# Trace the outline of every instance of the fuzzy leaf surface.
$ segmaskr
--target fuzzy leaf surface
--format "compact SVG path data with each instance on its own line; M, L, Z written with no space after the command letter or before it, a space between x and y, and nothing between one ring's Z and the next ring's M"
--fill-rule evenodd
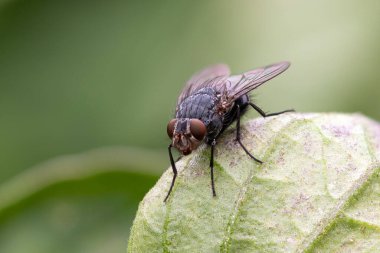
M242 141L255 156L264 161L262 165L256 163L248 157L235 141L235 129L231 128L218 140L215 159L215 180L217 197L212 197L210 184L209 149L204 147L176 163L179 174L173 191L167 203L163 203L173 175L170 167L140 203L129 241L128 252L380 252L380 166L378 161L380 154L380 125L373 121L359 114L304 114L292 113L269 118L251 120L242 125Z

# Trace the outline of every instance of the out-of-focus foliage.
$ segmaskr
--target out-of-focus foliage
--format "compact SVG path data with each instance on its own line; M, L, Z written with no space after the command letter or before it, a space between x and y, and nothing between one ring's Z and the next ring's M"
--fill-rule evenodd
M77 155L65 156L51 160L33 168L4 183L0 187L0 252L118 252L126 246L126 241L135 211L138 203L145 193L155 182L157 175L152 168L164 166L163 155L145 151L122 148L104 148Z
M31 167L52 157L85 151L97 147L121 145L146 149L143 160L149 160L152 152L164 152L168 142L165 131L166 123L172 116L177 96L185 80L194 72L206 65L218 62L229 63L234 73L281 60L290 60L293 66L284 74L258 90L257 102L266 110L272 111L293 107L299 111L358 111L380 120L379 99L380 34L377 27L380 22L380 2L376 1L272 1L130 1L112 0L108 1L4 0L0 2L0 182L2 188L17 181L25 173L36 176L36 182L43 182ZM163 162L157 161L148 179L126 172L116 180L114 189L112 176L88 175L88 179L71 182L58 178L53 187L43 183L33 197L20 194L17 207L8 208L0 220L0 243L11 238L30 252L57 252L64 249L73 252L91 248L77 246L82 242L92 246L107 238L117 238L114 253L125 249L118 239L126 238L133 215L143 191L153 185L153 175L158 176L167 165L166 156L162 156ZM67 226L57 234L48 222L50 216ZM76 215L75 227L71 226L71 209L66 207L66 202L87 215ZM131 177L142 181L133 201L126 200L135 193ZM121 173L105 166L110 175ZM20 248L9 247L7 252L19 252ZM135 157L128 150L120 156ZM135 170L132 165L124 165L126 171ZM57 211L53 204L64 206Z

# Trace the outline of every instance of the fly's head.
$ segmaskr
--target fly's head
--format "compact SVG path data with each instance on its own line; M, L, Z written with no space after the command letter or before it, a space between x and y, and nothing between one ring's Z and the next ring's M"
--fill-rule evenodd
M197 119L192 119L186 118L184 119L173 119L168 123L167 127L167 131L168 135L172 140L172 145L180 151L184 155L188 155L199 146L205 137L207 132L207 129L205 125L201 120Z

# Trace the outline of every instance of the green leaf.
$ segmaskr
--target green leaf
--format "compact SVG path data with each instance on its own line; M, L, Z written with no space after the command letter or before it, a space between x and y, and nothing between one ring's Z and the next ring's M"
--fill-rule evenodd
M139 201L157 179L157 171L151 169L158 165L163 166L169 162L163 154L128 148L114 147L99 149L76 155L69 155L53 159L28 170L5 183L0 186L0 252L34 252L38 253L61 252L121 252L126 246L125 239L130 231L125 227L130 227Z
M210 185L209 160L209 150L202 149L176 163L179 173L174 189L167 203L162 203L172 178L171 168L167 171L140 204L134 223L129 241L128 252L380 252L380 166L378 160L380 153L380 127L378 123L358 114L348 115L332 114L289 114L268 118L249 121L242 127L242 141L253 154L265 162L261 165L256 163L249 158L235 141L235 132L232 128L218 141L216 152L216 163L215 180L217 197L212 197Z

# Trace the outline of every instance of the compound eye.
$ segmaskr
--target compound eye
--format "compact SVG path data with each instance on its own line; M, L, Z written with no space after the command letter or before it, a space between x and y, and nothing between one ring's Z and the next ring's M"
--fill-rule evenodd
M172 139L175 127L176 121L177 121L176 119L172 119L172 121L171 119L167 126L167 132L168 136Z
M205 125L201 120L197 119L191 119L190 122L190 131L193 136L199 141L202 141L204 138L206 134L207 130Z

